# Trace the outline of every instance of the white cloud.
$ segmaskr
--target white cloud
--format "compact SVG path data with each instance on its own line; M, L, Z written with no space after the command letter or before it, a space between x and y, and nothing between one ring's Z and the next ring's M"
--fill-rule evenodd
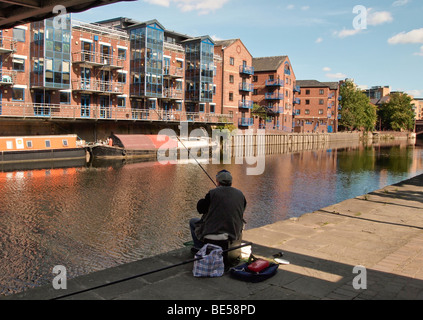
M323 42L323 38L320 37L316 39L315 43L319 43Z
M403 6L409 3L410 2L412 1L410 0L398 0L396 1L391 5L395 7Z
M171 4L175 4L182 12L197 11L200 15L207 14L223 7L223 5L230 0L144 0L145 2L165 7L169 7Z
M291 10L295 8L296 7L292 4L291 4L287 6L286 9Z
M423 56L423 46L421 46L420 51L420 52L413 53L415 54L413 55Z
M169 7L170 5L170 0L143 0L148 3L157 5L165 7Z
M368 9L367 24L370 25L374 25L372 26L379 25L384 23L388 23L393 21L393 18L391 13L387 11L372 12L372 9Z
M419 29L415 29L409 32L402 32L388 39L388 43L391 44L397 44L418 43L423 43L423 28Z
M407 90L406 93L414 97L422 97L423 95L423 90Z
M341 31L335 31L334 34L336 36L339 38L345 38L351 36L353 36L361 32L363 30L361 29L344 29Z
M302 5L301 10L305 11L311 8L310 7L310 6L303 6Z
M331 68L327 67L325 67L324 66L323 71L327 72L331 71Z
M347 75L339 72L337 73L327 73L326 76L327 78L336 79L340 80L343 79L347 78Z

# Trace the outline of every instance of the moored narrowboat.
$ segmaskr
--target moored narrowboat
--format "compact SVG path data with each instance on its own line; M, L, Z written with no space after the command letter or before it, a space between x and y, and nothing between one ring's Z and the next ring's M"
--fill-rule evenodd
M0 137L0 163L8 163L31 162L56 160L84 159L87 157L85 149L82 142L78 139L77 135L35 135L33 136L14 136Z

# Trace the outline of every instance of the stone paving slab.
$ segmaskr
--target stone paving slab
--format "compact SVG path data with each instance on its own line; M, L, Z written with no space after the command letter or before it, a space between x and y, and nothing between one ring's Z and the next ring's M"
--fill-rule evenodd
M280 251L284 252L284 258L291 264L280 266L275 276L261 283L248 283L231 278L228 274L218 278L196 278L192 276L192 262L152 274L69 297L65 299L90 300L104 299L127 300L262 300L306 299L315 300L323 299L344 300L403 299L423 299L423 174L398 184L306 214L300 217L245 231L243 240L253 242L253 255L268 258ZM67 290L54 290L50 285L29 290L3 299L48 299L161 268L192 259L189 248L182 248L171 252L69 280ZM364 266L366 270L366 288L354 289L353 284L359 274L353 272L355 266Z

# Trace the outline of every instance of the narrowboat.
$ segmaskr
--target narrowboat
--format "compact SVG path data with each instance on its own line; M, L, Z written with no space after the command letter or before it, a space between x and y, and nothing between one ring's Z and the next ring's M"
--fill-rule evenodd
M13 163L66 160L77 159L86 159L87 154L82 142L78 139L77 135L36 135L32 136L12 136L0 137L0 163Z
M127 135L123 134L112 134L105 143L96 144L90 147L90 152L93 158L104 159L117 159L138 158L142 158L145 160L157 160L157 153L160 147L165 144L169 148L177 148L177 142L166 135L154 135L132 134Z

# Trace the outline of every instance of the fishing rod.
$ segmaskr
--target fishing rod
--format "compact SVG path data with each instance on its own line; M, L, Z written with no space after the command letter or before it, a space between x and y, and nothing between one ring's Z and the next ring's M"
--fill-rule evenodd
M215 181L213 179L203 167L197 160L196 157L191 155L190 151L176 134L176 137L178 140L188 152L188 155L193 157L196 162L200 167L203 171L213 183L217 188L217 185Z
M175 267L187 264L196 261L203 259L202 255L201 257L190 259L173 265L150 271L122 279L111 282L101 285L71 293L50 299L51 300L57 300L65 298L90 291L94 290L115 284L123 282L134 279L140 277L148 275ZM222 253L228 252L234 250L239 249L243 247L252 245L252 242L247 242L238 246L229 248L222 251Z

